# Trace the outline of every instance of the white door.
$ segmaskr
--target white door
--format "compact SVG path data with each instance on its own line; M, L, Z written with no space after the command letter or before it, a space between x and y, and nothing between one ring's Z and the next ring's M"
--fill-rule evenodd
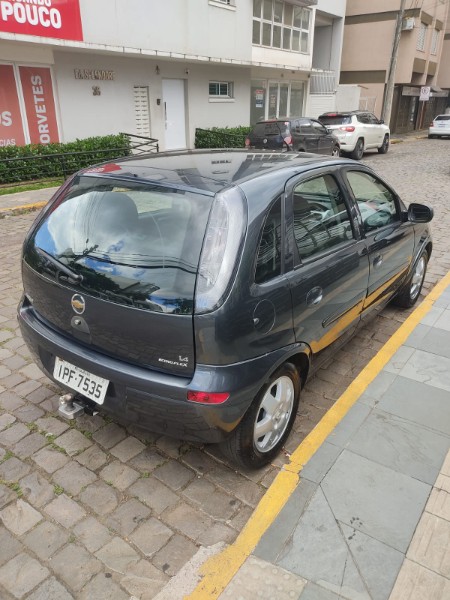
M186 148L186 130L185 107L185 91L184 80L178 79L163 79L162 83L165 123L165 149L169 150Z

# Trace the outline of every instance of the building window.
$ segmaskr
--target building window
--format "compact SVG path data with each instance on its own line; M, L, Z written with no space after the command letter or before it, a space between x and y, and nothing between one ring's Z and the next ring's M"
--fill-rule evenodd
M251 96L250 117L251 125L262 119L269 119L290 116L301 116L303 113L303 108L305 91L304 82L300 81L294 81L290 82L282 81L251 80Z
M229 82L209 81L209 96L213 98L233 98L233 82Z
M418 33L417 43L416 48L417 50L424 51L425 45L426 36L428 25L425 23L421 22L420 25Z
M262 46L286 50L294 52L308 53L311 10L277 0L253 0L253 34L252 41L254 45Z
M432 56L437 54L438 46L439 34L439 30L435 29L434 28L432 35L431 48L431 52Z

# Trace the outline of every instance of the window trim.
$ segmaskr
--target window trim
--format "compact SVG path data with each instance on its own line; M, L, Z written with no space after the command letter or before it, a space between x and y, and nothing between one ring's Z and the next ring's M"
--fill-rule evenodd
M256 46L280 51L306 55L310 54L312 19L312 12L309 8L285 2L282 2L283 7L282 12L282 17L280 22L274 20L275 6L275 0L271 0L272 4L272 15L271 20L264 18L264 1L261 2L261 11L259 16L254 16L255 8L255 0L253 0L252 27L252 46ZM300 19L300 27L293 26L293 19L294 11L292 15L291 25L285 25L284 20L285 11L287 5L293 6L293 10L298 7L308 15L308 29L303 29L303 18ZM270 45L263 44L263 24L270 25ZM283 48L283 29L290 30L290 48ZM280 46L273 46L274 26L280 27ZM255 22L259 22L259 43L253 42L253 26ZM299 38L299 49L292 49L293 31L298 32ZM307 46L306 50L301 50L302 40L302 34L307 34Z
M427 24L422 21L420 23L417 40L416 46L416 50L423 52L425 51L426 40L428 28L428 24Z
M209 80L209 87L208 89L210 102L212 100L234 100L234 82L230 81ZM210 94L210 85L217 85L219 93L217 94ZM227 94L220 94L220 86L225 85L227 86Z
M403 204L401 199L391 186L387 184L385 180L376 174L357 167L350 166L342 171L342 176L345 180L345 184L356 212L360 230L360 235L362 239L366 239L370 236L377 233L387 227L398 226L402 224L402 206ZM393 197L396 210L397 219L393 222L387 224L366 232L364 225L364 221L359 206L359 204L354 194L353 189L348 178L348 172L358 172L373 177L380 182L383 186L389 190Z
M252 285L259 287L274 283L279 278L284 276L290 269L287 268L286 261L286 247L287 243L286 228L286 201L283 193L279 193L273 200L265 210L265 214L261 225L256 248L254 262L252 272ZM259 253L263 232L270 214L277 202L280 202L281 210L280 226L281 230L280 249L280 253L281 257L280 262L280 272L269 279L261 282L256 282L256 272Z
M432 35L430 53L431 55L436 56L438 52L439 40L440 34L440 30L434 28L432 32Z
M227 10L236 11L236 5L235 0L208 0L208 5Z
M349 246L359 243L364 237L361 232L359 220L355 219L354 202L348 195L344 183L341 178L340 173L324 168L311 173L301 175L293 180L289 181L285 193L287 205L285 211L291 215L292 223L291 230L293 254L293 270L296 271L305 265L309 265ZM331 176L334 180L341 193L347 212L352 230L353 239L343 241L330 248L324 249L309 257L301 257L296 243L293 224L294 224L294 208L293 197L294 189L300 184L327 175Z

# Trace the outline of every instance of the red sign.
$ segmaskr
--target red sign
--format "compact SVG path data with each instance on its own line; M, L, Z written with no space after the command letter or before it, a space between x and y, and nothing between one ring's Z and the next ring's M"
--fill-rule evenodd
M13 67L10 65L0 65L0 147L22 145L26 144L24 135L16 84Z
M0 0L0 31L12 33L61 39L83 41L83 36L79 0Z
M59 138L52 84L51 72L49 68L39 67L19 67L20 77L22 86L29 132L30 136L30 140L32 144L45 144L59 142Z

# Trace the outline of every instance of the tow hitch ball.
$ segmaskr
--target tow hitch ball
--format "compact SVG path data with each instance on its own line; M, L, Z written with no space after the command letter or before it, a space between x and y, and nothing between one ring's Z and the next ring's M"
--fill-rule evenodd
M58 411L64 418L72 420L81 415L85 412L84 406L75 400L75 394L67 393L59 397L59 407Z

